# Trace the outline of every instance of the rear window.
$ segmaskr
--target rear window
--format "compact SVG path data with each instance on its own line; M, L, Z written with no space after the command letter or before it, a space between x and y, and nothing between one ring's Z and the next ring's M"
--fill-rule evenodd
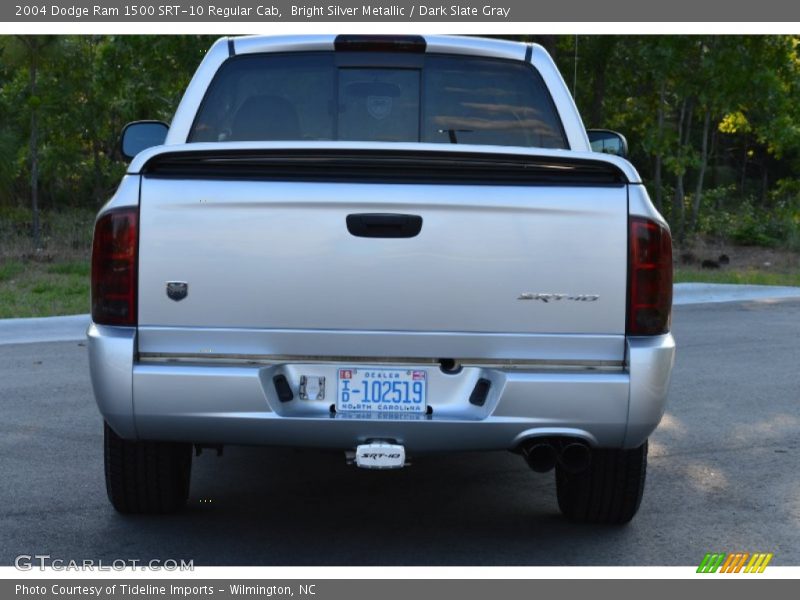
M394 56L388 55L383 66L380 55L370 55L367 66L338 62L335 52L325 53L263 54L235 57L222 65L207 92L189 136L189 142L260 141L321 141L330 140L452 143L553 148L567 148L566 140L552 100L539 74L529 64L467 56L423 55L414 66L398 66Z

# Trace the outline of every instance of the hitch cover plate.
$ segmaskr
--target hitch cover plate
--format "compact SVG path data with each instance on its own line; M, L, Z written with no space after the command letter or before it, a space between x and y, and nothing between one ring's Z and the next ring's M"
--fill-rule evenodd
M402 468L405 464L405 450L402 445L379 442L359 445L356 449L355 460L356 465L361 468L376 469L393 469Z

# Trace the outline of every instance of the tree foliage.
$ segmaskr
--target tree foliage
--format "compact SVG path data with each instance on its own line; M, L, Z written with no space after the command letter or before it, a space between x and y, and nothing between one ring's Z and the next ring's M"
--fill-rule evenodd
M703 229L708 211L739 208L750 212L755 204L761 216L768 220L777 204L791 200L799 211L800 203L793 185L800 165L800 38L792 36L703 36L561 36L557 56L563 74L577 73L577 101L588 127L607 127L621 131L628 137L632 160L648 183L655 204L665 213L679 239ZM714 206L702 201L708 188L724 189L726 194L713 194ZM578 50L576 63L574 50L576 42Z
M666 214L679 240L696 232L735 236L738 223L784 219L800 228L800 188L795 174L800 171L800 38L793 36L509 36L542 43L555 58L570 89L575 87L576 100L587 126L619 129L629 140L631 158L646 180L655 203ZM185 87L213 38L208 36L81 36L0 36L0 207L31 206L31 196L46 209L75 206L97 208L109 197L125 168L116 155L119 133L126 122L142 118L169 120Z
M119 133L126 122L144 118L169 120L191 76L214 38L206 36L102 36L83 35L52 37L38 62L36 94L30 91L28 36L0 37L0 204L26 203L30 193L31 113L38 113L39 182L42 203L48 207L81 206L99 207L113 191L125 169L117 154Z

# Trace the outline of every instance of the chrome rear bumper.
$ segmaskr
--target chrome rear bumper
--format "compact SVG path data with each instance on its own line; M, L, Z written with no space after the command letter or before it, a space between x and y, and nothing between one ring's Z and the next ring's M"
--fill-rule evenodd
M354 366L331 362L273 362L170 360L165 358L143 361L136 358L136 329L91 325L88 332L90 364L96 401L105 419L120 436L130 439L172 440L208 444L281 445L348 449L372 439L393 440L412 453L464 450L513 449L525 440L539 436L572 436L599 447L634 447L640 445L658 425L664 410L675 349L672 335L627 339L625 363L617 367L472 364L451 375L426 362L418 366L429 370L428 402L433 414L376 416L331 412L332 394L320 400L279 401L272 378L283 374L293 390L297 390L301 375L323 376L335 382L337 366ZM469 395L481 377L492 383L484 406L469 404Z

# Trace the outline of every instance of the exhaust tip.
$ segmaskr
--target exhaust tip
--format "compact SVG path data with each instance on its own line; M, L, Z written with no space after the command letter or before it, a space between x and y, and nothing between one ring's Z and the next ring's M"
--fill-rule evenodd
M550 471L554 468L557 460L557 453L552 444L545 442L537 442L523 448L523 454L528 465L533 471L543 473Z
M584 471L590 466L591 460L591 449L584 443L576 442L572 442L563 446L558 456L558 462L567 471L573 473L578 473Z

